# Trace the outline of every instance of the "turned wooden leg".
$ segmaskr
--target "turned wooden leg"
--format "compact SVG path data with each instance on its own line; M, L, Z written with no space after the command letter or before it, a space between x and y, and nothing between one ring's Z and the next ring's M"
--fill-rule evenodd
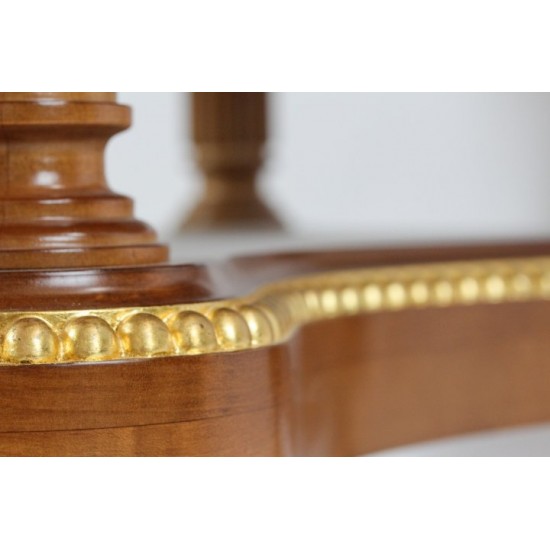
M219 93L192 93L192 131L198 166L204 175L205 187L204 195L183 225L184 230L263 229L276 229L281 227L280 222L259 196L257 190L257 176L263 164L267 122L267 93Z
M147 225L133 218L133 202L128 198L113 193L108 187L104 173L104 151L107 141L115 134L130 127L130 108L116 103L116 93L58 92L39 92L27 93L1 92L0 97L0 268L20 268L71 267L148 264L162 262L167 259L167 248L157 243L155 232Z

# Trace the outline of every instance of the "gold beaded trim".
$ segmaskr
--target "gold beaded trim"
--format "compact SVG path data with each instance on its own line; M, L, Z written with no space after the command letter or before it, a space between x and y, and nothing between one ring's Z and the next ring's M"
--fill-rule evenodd
M108 309L89 311L38 312L27 313L0 312L0 364L14 364L89 362L160 356L178 356L225 352L257 348L284 342L298 327L313 321L380 311L393 311L409 308L441 307L550 299L550 257L478 261L382 267L328 273L295 278L268 285L248 297L203 303L152 307Z

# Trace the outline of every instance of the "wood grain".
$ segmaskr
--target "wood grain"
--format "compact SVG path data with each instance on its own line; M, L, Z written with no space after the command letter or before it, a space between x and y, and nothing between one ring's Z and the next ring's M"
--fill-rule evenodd
M546 336L550 315L550 303L539 302L403 311L335 319L306 326L285 345L249 351L193 357L162 358L91 365L4 367L0 368L0 453L8 455L231 455L356 455L408 443L474 431L550 420L550 342Z
M0 454L11 456L128 456L357 455L399 445L467 432L550 420L549 300L406 309L333 318L302 326L284 343L245 351L173 356L84 363L0 365ZM16 317L22 312L87 311L100 308L156 306L193 303L242 296L266 284L301 275L357 268L478 259L550 256L550 242L512 243L401 249L330 251L241 258L209 265L167 265L167 249L157 243L154 230L133 218L131 201L109 191L103 172L103 151L108 138L129 125L129 109L116 104L113 92L1 92L0 97L0 308ZM250 199L265 137L263 98L243 97L249 117L237 125L240 108L229 96L198 99L197 108L202 121L195 130L203 168L213 181L214 198ZM230 114L222 126L210 115L217 111Z

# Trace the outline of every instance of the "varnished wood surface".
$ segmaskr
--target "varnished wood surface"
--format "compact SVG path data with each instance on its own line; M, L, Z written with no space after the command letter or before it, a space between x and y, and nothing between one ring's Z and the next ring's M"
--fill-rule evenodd
M327 321L304 328L290 343L275 348L198 358L159 359L132 363L91 366L1 368L0 372L2 412L0 427L0 453L7 455L358 455L398 445L467 432L550 420L550 372L547 359L550 345L545 332L550 319L550 303L448 308L444 310L406 311Z
M354 455L457 434L546 421L550 418L550 373L547 359L550 345L545 335L545 326L550 318L550 304L543 303L464 307L375 314L359 322L349 319L339 323L326 322L323 328L310 326L304 330L300 362L304 366L301 405L298 409L303 416L296 446L299 455ZM344 350L334 343L348 341ZM315 355L307 354L314 347Z
M268 283L295 276L347 269L432 262L522 257L550 255L550 243L546 241L535 242L499 243L437 247L325 251L253 256L205 264L138 266L126 267L63 269L0 269L0 301L3 311L19 311L99 308L174 304L222 299L247 294ZM75 249L81 259L86 257L86 249ZM54 263L58 255L57 251L50 259ZM43 250L44 256L50 252Z
M301 326L289 339L270 346L243 351L131 359L77 363L72 354L66 364L31 364L36 355L17 355L18 363L0 365L0 455L140 455L356 455L407 443L478 430L550 420L550 372L548 368L550 301L533 301L408 309L334 318ZM333 251L241 258L204 265L167 265L167 248L157 243L153 229L132 218L132 201L109 191L103 172L103 151L108 138L129 125L129 109L116 104L113 92L1 92L0 97L0 309L4 312L27 312L32 330L3 333L0 344L17 350L22 337L39 339L33 312L76 310L84 315L92 309L184 304L243 296L266 284L302 275L357 268L459 260L550 256L550 242L398 249ZM195 128L201 164L209 180L211 204L249 205L252 219L258 212L253 179L260 165L265 134L263 96L204 95L215 111L197 109L202 122ZM51 362L60 355L53 352L44 359ZM40 320L43 335L52 330ZM244 104L247 116L238 120Z
M133 205L130 199L113 193L108 187L104 173L104 149L109 138L130 126L130 109L115 102L116 94L108 92L91 93L85 92L1 92L0 97L0 269L87 267L154 264L167 260L167 249L156 242L156 234L148 225L133 218Z
M548 361L550 342L546 335L550 320L550 302L545 301L396 311L332 319L305 326L286 343L261 349L190 357L157 358L91 364L0 366L0 454L14 455L358 455L394 446L467 432L550 420L550 372ZM335 269L352 264L346 253L293 256L296 272L326 268ZM274 258L243 261L251 281L289 274L290 266ZM545 244L500 249L504 257L548 250ZM368 257L382 264L395 252L365 251L361 263ZM499 254L475 247L468 251L474 257ZM453 256L452 250L438 251L437 258ZM465 249L453 252L462 259L469 254ZM171 288L172 299L178 298L178 287ZM416 259L429 257L417 251Z

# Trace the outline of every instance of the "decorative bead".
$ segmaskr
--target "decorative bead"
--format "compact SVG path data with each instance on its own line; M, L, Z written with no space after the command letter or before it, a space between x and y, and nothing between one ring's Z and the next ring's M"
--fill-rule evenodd
M319 295L315 290L304 290L303 295L304 301L309 315L314 318L321 315L321 305Z
M506 292L506 286L504 281L502 277L498 275L493 275L488 277L485 281L484 287L486 298L490 301L498 302L502 299Z
M424 281L416 281L411 284L410 289L410 297L412 303L418 306L422 306L427 305L429 301L430 295L429 285Z
M471 277L464 277L460 282L458 286L459 295L465 302L469 303L474 302L478 299L480 292L480 287L479 283L475 278Z
M383 299L383 294L381 289L378 284L368 284L363 291L363 297L364 301L367 311L376 310L380 309L382 307Z
M341 291L340 296L340 301L343 309L346 313L351 314L357 313L360 309L361 303L360 293L358 289L353 287L346 287Z
M528 297L531 293L533 285L531 279L526 273L520 273L511 278L511 287L514 294L518 299Z
M395 282L388 284L385 290L385 296L387 304L390 309L399 309L403 308L406 304L407 300L407 293L405 288L402 284Z
M95 316L85 316L70 320L64 328L64 336L63 340L64 356L65 360L103 360L116 359L119 354L119 346L115 333L109 324L104 320Z
M324 315L329 316L334 316L338 315L340 307L339 300L338 292L331 288L322 291L320 295L320 299L322 310Z
M245 306L240 309L240 311L247 323L250 332L252 346L258 346L269 345L273 343L274 339L273 329L269 320L265 314L260 309L249 306Z
M261 302L256 302L251 306L256 310L260 311L265 317L269 323L272 334L272 341L277 342L282 341L284 337L283 335L284 333L278 316L273 309L267 306ZM306 307L305 312L305 319L310 320L310 315L309 311Z
M451 282L445 280L441 280L436 282L434 286L434 295L435 301L437 306L445 306L451 304L453 300L454 292Z
M206 353L214 351L217 346L216 335L212 323L204 316L199 313L190 311L185 311L176 315L170 325L172 330L172 334L179 351L188 354Z
M320 320L329 320L339 316L416 307L483 304L550 299L550 257L523 260L468 262L383 268L376 267L345 273L325 274L267 286L248 299L229 299L216 302L126 309L98 310L92 314L76 311L29 313L0 312L0 326L5 327L0 337L1 363L62 363L78 361L107 361L129 357L136 358L160 355L197 354L234 351L281 343L304 324Z
M302 292L294 291L289 293L286 300L288 303L289 308L291 317L294 324L299 324L309 319L309 315L308 308Z
M222 308L215 312L212 319L215 331L219 345L225 350L235 350L245 348L251 344L251 335L247 324L243 317L236 311L228 308Z
M7 332L2 346L4 359L9 362L26 363L40 363L55 362L58 356L59 348L59 342L57 336L49 325L41 319L34 317L22 318L15 322Z
M171 335L166 325L157 316L147 313L139 313L132 316L121 323L117 329L117 333L125 351L128 356L142 356L146 357L160 355L164 355L173 352L173 345Z

